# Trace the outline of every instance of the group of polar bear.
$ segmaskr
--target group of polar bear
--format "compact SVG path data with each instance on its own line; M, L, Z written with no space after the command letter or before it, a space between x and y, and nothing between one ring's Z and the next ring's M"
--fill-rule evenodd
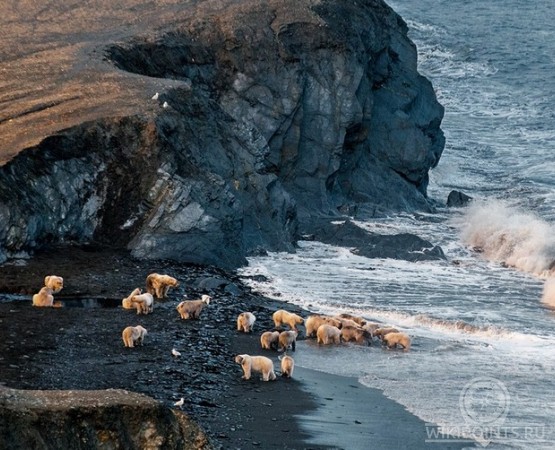
M297 325L304 324L307 339L316 337L317 343L322 345L339 344L343 342L353 342L370 345L374 338L381 340L384 345L391 349L401 346L407 352L411 345L411 338L406 334L393 327L373 322L369 322L360 317L345 313L334 316L320 315L310 315L306 320L294 313L283 310L278 310L273 313L272 317L276 330L263 332L260 336L261 349L285 352L290 349L295 352L298 333ZM270 358L259 355L254 356L246 354L242 354L235 357L235 362L241 365L244 373L242 379L249 380L253 371L261 373L263 381L276 380L273 363ZM237 318L237 331L248 333L252 332L256 318L252 312L242 312ZM293 377L294 359L286 354L280 357L282 376ZM276 331L285 325L290 329L285 331Z

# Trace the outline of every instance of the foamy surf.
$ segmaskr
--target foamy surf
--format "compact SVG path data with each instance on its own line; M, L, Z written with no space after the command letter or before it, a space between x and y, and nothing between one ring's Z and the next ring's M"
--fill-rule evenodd
M469 206L461 217L454 222L459 226L462 241L482 253L485 258L501 263L538 276L548 276L555 261L555 229L545 221L530 212L525 211L499 200L477 201Z

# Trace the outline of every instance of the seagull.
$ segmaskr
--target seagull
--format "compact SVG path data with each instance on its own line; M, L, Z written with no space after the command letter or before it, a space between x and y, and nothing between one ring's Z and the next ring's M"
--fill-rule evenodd
M168 108L169 106L168 102L166 101L165 101L162 106L164 108Z
M171 352L173 356L177 357L181 356L181 353L175 349L171 349L173 350Z
M152 98L152 100L158 100L159 96L159 94L157 91Z
M178 406L179 407L183 405L184 403L184 399L183 396L180 400L174 403L174 406Z

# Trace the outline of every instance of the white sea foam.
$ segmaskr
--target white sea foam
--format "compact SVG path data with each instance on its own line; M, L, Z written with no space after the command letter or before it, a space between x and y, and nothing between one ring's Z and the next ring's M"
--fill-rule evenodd
M523 211L504 202L496 200L484 202L476 202L468 208L464 214L456 221L460 228L462 240L468 245L477 249L489 260L500 262L523 271L540 276L546 275L555 259L555 231L552 226L532 213Z
M545 281L542 296L542 302L548 306L555 309L555 277L550 277Z

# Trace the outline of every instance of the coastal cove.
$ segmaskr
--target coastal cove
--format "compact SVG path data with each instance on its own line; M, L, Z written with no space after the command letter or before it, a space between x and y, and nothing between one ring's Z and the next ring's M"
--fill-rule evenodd
M38 448L51 448L53 436L69 445L89 435L88 448L96 447L90 438L94 423L88 428L77 426L76 417L87 418L87 410L75 406L68 414L66 430L33 429L33 424L44 423L49 410L37 413L28 423L15 418L23 412L39 411L40 391L33 402L20 401L15 408L9 399L19 397L8 389L57 391L68 390L78 397L80 390L93 391L101 399L115 388L148 395L163 406L184 412L194 430L194 443L187 443L185 448L346 448L396 448L400 449L463 448L460 444L427 443L427 425L376 390L368 389L351 378L327 374L298 367L292 379L280 379L267 383L258 380L242 381L240 367L233 362L234 355L240 353L265 354L273 359L278 369L277 352L260 350L259 333L273 327L271 312L283 307L307 316L307 311L254 294L234 274L209 267L185 265L167 261L144 262L117 251L87 247L77 248L59 247L16 265L0 266L0 321L0 351L2 367L0 403L4 406L0 430L0 438L12 449L27 448L31 442ZM143 286L145 273L154 268L174 274L182 283L165 301L157 301L154 314L139 316L108 300L126 296L130 286ZM64 289L56 298L64 304L61 308L32 308L29 294L41 283L40 275L55 266L66 281ZM215 298L199 321L181 321L174 307L185 293L189 299L207 291ZM149 332L142 347L125 349L121 341L121 329L141 322ZM235 331L235 317L244 310L253 311L257 317L254 334L248 335ZM111 424L112 435L120 439L126 434L125 426ZM305 341L301 341L294 357L302 354ZM170 354L171 347L182 352L178 359ZM182 397L186 400L181 408L172 405ZM350 352L350 345L343 344L343 351ZM166 436L165 445L169 445L171 436ZM35 439L42 434L43 443Z

